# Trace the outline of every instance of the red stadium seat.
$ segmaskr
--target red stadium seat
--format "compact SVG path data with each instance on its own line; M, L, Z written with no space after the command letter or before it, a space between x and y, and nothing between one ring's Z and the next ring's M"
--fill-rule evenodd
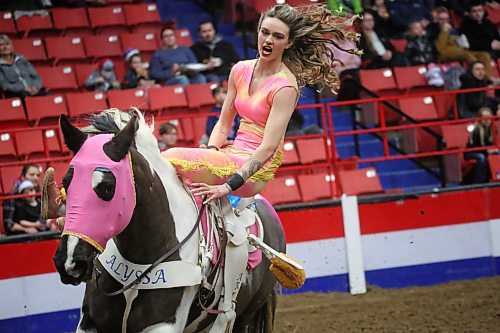
M28 97L25 99L27 115L29 121L35 121L36 124L41 124L41 123L53 125L57 124L60 115L63 114L67 115L67 109L64 96L55 94L57 95L42 96L38 97Z
M86 62L86 56L82 38L80 37L48 37L44 39L49 59L52 59L54 66L61 62L66 63L71 63L75 62L75 60L81 63Z
M446 177L448 182L458 182L462 181L463 176L471 170L475 163L473 160L465 160L462 152L455 154L450 154L444 155L444 165ZM462 124L456 124L442 125L441 130L444 141L445 140L447 149L462 148L466 147L469 137L468 127L472 125L471 123L464 123Z
M25 112L20 98L11 98L7 99L0 99L0 128L6 128L27 127L28 125Z
M13 133L6 129L7 130L4 130L0 131L0 161L3 162L9 161L13 161L17 160L17 153L15 148L14 135Z
M407 40L405 39L390 39L390 41L394 47L397 52L403 53L405 49L407 44Z
M186 95L184 87L180 85L171 85L173 86L157 87L153 87L148 90L148 94L150 106L150 111L160 111L160 114L164 112L161 111L169 112L182 111L186 111L188 108L188 104Z
M61 139L58 130L44 130L37 128L33 128L25 131L16 132L16 137L17 151L19 156L23 156L27 159L34 158L48 158L51 156L51 152L56 153L61 153ZM47 152L45 149L45 144L47 147Z
M284 144L283 145L283 155L284 153L282 165L287 165L296 164L300 163L299 156L298 156L296 144L295 145L294 141L289 140L285 140Z
M305 164L322 161L326 161L327 157L325 142L325 138L300 138L296 142L297 149L301 164Z
M93 92L88 92L68 93L66 96L68 111L69 116L73 118L77 118L81 116L97 112L108 108L106 100L106 96L103 92L97 91L91 91Z
M209 83L205 83L203 84L190 84L185 87L188 103L189 108L193 110L196 109L199 111L208 111L215 105L215 101L212 92L213 87L217 84Z
M122 5L110 5L112 6L98 7L94 7L88 8L88 13L90 24L92 28L99 28L111 26L126 26L126 22L124 13Z
M399 100L399 104L402 111L411 117L416 120L426 120L437 119L438 117L437 111L432 97L428 96L427 97L403 98Z
M55 28L61 30L65 36L69 31L79 31L89 29L90 27L86 9L82 7L80 8L57 8L51 9L52 16Z
M43 40L40 38L24 38L22 39L12 39L14 51L18 54L24 55L26 59L32 62L37 63L46 63L48 59L45 50Z
M356 195L374 193L379 193L383 192L382 186L381 186L379 178L375 169L373 168L363 168L365 169L349 170L340 170L338 173L339 180L341 187L343 193L349 195Z
M312 201L326 199L330 199L336 197L330 188L330 182L334 180L334 178L326 173L318 173L320 174L302 175L298 175L297 177L302 196L302 200L307 202ZM335 184L333 184L332 188L335 192Z
M24 32L24 36L27 37L31 31L36 30L48 30L53 31L50 33L55 33L58 31L53 30L53 25L52 20L50 14L45 15L41 14L35 14L31 15L24 15L16 19L17 32Z
M133 26L142 24L155 23L160 22L160 16L157 7L155 3L143 3L141 4L132 4L124 5L124 10L126 21L129 26Z
M0 11L0 33L5 34L12 35L10 36L15 36L17 32L15 24L13 17L13 14L9 11Z
M185 28L180 28L175 30L175 33L177 44L181 46L191 47L193 44L192 38L189 29ZM161 39L161 36L158 37Z
M400 67L396 67L393 69L398 89L402 91L408 92L418 90L423 90L427 91L436 89L430 86L429 86L426 78L424 75L427 71L426 65L418 65L420 66Z
M76 77L77 83L79 87L85 87L85 82L89 75L93 72L98 68L97 64L78 64L74 66Z
M1 178L1 182L3 190L3 193L12 193L14 189L14 184L16 180L20 178L22 171L22 166L4 166L0 168Z
M488 161L490 166L491 176L491 180L494 181L499 182L500 180L500 155L492 155L488 156Z
M361 70L359 72L361 84L368 89L378 94L387 95L398 91L396 83L393 72L390 68L383 68L379 69L375 69Z
M455 148L465 148L469 138L469 133L467 128L472 124L468 123L464 123L462 124L456 124L442 125L441 128L442 135L446 143L446 148L450 149Z
M44 87L48 90L52 92L61 92L74 91L78 90L78 86L75 74L71 66L65 65L67 66L43 67L39 67L37 70L42 80Z
M50 166L54 168L55 170L55 180L57 184L61 184L63 176L66 174L69 168L70 161L58 161L54 162L50 162Z
M95 59L102 58L111 57L115 57L122 58L122 51L119 39L117 35L99 35L95 36L84 36L84 44L87 56Z
M293 176L279 176L269 182L262 192L262 195L268 199L272 204L278 204L295 202L299 202L302 200L298 184L296 178Z
M125 90L111 90L107 92L108 98L109 106L113 108L117 108L123 110L128 110L135 107L141 110L149 110L148 103L146 97L146 92L142 89L127 89Z
M143 57L145 52L151 54L158 49L157 38L155 34L150 32L151 33L131 33L121 34L120 37L122 48L123 50L127 50L129 48L135 48L142 52Z

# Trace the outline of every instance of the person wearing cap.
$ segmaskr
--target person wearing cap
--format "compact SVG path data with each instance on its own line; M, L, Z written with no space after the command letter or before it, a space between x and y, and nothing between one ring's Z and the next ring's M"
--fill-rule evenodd
M120 89L120 84L117 78L116 74L114 70L114 64L112 60L108 58L100 60L98 70L91 73L84 83L86 87L92 90L99 90L105 92L111 89Z
M162 85L172 85L177 84L184 85L188 85L192 83L206 83L207 81L205 76L193 70L186 67L186 65L198 64L196 57L189 47L177 45L175 34L175 31L171 28L165 28L161 31L162 47L155 52L150 63L150 76Z
M40 217L40 203L35 195L36 191L34 184L29 180L24 180L18 187L18 194L30 195L29 196L15 200L15 211L13 219L13 224L7 233L10 234L35 233L39 231L48 230L48 225Z
M139 87L146 88L150 86L156 84L154 80L150 79L149 73L145 63L143 61L139 50L130 48L126 50L124 56L125 60L128 65L128 68L125 75L124 81L121 85L122 89L126 89Z

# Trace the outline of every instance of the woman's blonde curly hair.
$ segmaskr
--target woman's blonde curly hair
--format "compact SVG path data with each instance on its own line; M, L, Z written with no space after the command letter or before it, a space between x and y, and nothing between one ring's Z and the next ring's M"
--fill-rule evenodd
M289 40L293 42L292 46L284 51L283 61L295 75L299 86L319 83L322 87L327 86L335 93L340 87L340 80L333 67L343 64L335 55L331 47L359 56L363 53L357 49L345 49L338 45L337 41L348 41L355 42L359 40L359 34L353 31L352 25L357 16L348 19L335 16L325 5L313 5L298 7L293 7L285 4L274 6L262 13L258 26L259 31L264 18L278 18L290 28Z

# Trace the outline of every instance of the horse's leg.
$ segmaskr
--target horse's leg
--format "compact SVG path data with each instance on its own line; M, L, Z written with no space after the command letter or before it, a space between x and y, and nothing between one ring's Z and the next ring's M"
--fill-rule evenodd
M97 330L95 324L92 319L89 312L88 299L88 288L86 288L85 293L84 299L82 305L80 319L76 331L76 333L97 333Z

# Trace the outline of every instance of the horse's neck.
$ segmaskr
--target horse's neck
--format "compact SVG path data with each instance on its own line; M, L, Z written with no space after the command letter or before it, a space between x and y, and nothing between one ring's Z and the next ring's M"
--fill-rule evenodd
M151 188L143 189L137 189L141 192L137 201L132 220L125 230L119 235L115 237L115 241L120 252L126 259L135 263L150 263L157 259L160 255L177 244L178 242L175 231L175 226L166 194L161 182L156 179L152 183Z

